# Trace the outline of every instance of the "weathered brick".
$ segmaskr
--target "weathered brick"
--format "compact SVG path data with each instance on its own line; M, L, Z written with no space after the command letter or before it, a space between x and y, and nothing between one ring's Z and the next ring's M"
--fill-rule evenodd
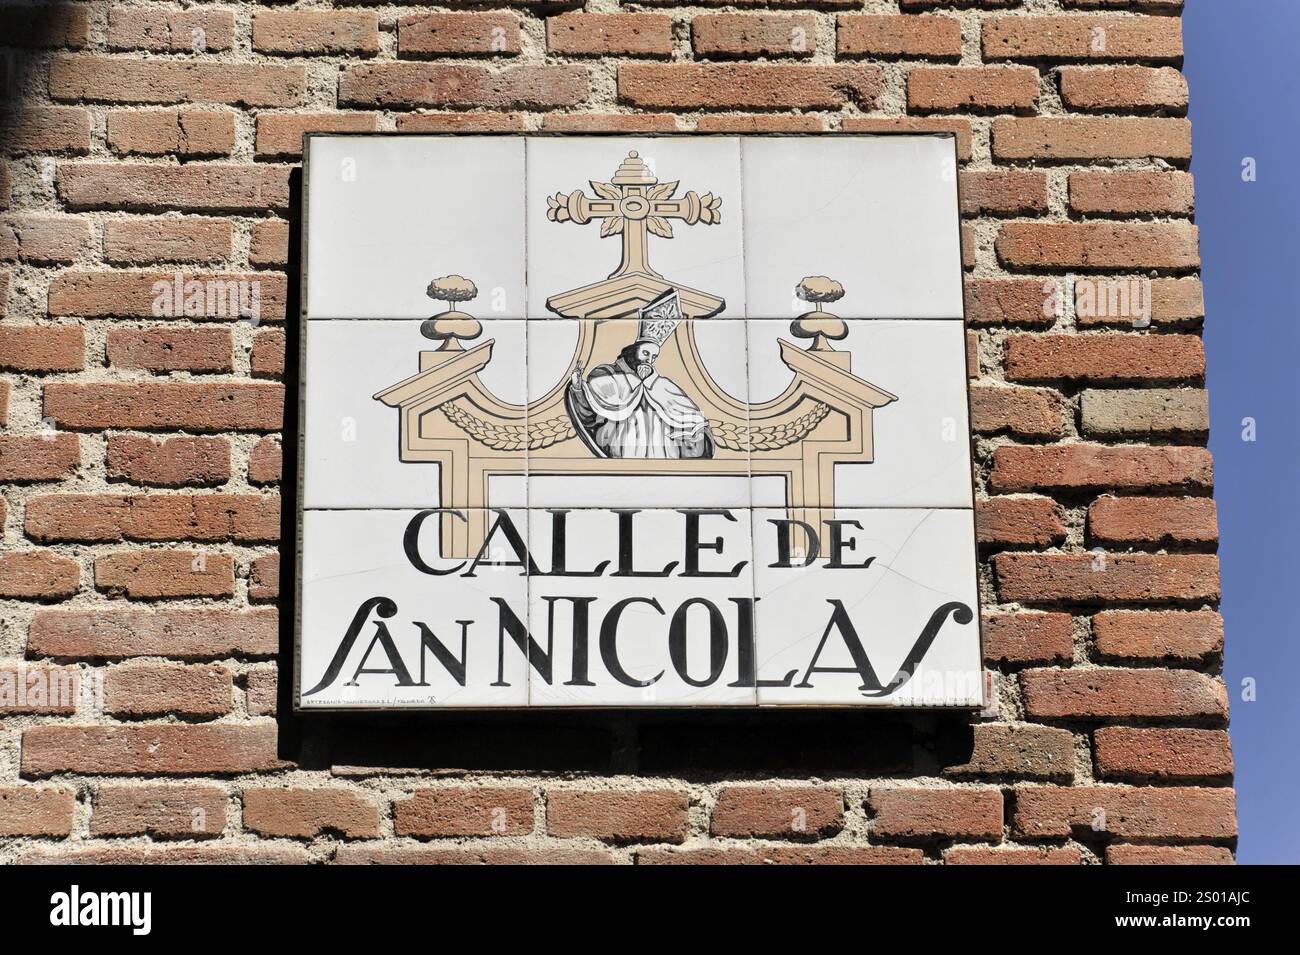
M250 368L254 377L263 378L278 378L283 376L285 365L285 355L286 341L284 331L270 329L259 332L256 336L250 358Z
M397 116L397 129L402 132L454 132L463 131L486 132L523 132L525 127L523 114L491 111L476 111L472 112L422 112Z
M181 659L211 659L235 656L272 657L278 650L277 613L272 609L241 611L210 609L97 609L91 610L40 609L33 618L28 633L28 655L65 659L93 658L118 659L139 656L160 656Z
M279 554L268 554L256 558L250 566L249 577L249 599L256 601L274 600L279 595Z
M43 494L30 499L26 508L25 533L34 540L44 542L65 541L98 542L186 540L260 542L279 538L279 497L244 494L168 494L149 493L130 495L96 494Z
M89 54L72 54L54 58L50 68L50 92L55 99L92 102L166 104L193 102L255 107L293 107L302 104L306 88L306 72L303 66L211 62L194 59L139 59Z
M1227 839L1236 835L1234 793L1229 789L1186 787L1133 787L1116 785L1078 787L1028 786L1017 789L1013 819L1013 829L1026 836L1036 838L1067 837L1075 831L1091 834L1101 831L1113 837L1124 839Z
M252 45L256 52L296 56L307 54L375 55L379 50L378 13L371 10L269 10L257 10L253 18Z
M525 787L462 786L448 788L416 790L410 797L394 801L394 832L399 836L436 837L512 835L530 834L534 828L533 791Z
M270 382L247 382L231 383L176 381L109 383L51 382L45 386L45 413L65 428L96 430L105 428L213 431L245 430L254 431L277 431L281 428L284 399L283 385Z
M817 26L815 17L810 14L757 14L725 13L696 15L690 22L693 47L697 55L716 58L765 56L770 57L812 57L817 51Z
M992 152L996 160L1032 159L1066 161L1104 158L1121 159L1157 158L1185 162L1191 159L1191 129L1188 120L1177 118L1110 117L998 117L992 123Z
M456 847L359 843L340 845L334 857L334 864L363 865L392 864L415 865L607 865L616 863L611 853L601 849L559 847L543 844L535 846L493 846L471 845Z
M959 176L961 210L964 215L1033 215L1045 213L1048 209L1047 178L1045 172L1029 170L1004 169L1000 170L965 170Z
M600 131L615 131L629 133L656 132L680 132L678 118L672 114L655 113L594 114L588 113L548 113L543 118L543 129L558 131L583 132Z
M1224 644L1223 620L1218 612L1206 610L1190 612L1172 611L1107 611L1099 612L1093 619L1093 630L1097 651L1101 657L1120 660L1133 659L1160 659L1197 660L1222 653Z
M1052 303L1054 283L1037 278L985 279L971 279L965 281L965 313L968 324L980 326L995 325L1008 325L1046 327L1055 321L1055 307Z
M1003 661L1012 664L1068 662L1073 658L1072 616L1062 613L1020 612L1001 612L984 615L982 629L984 657L988 664L996 665Z
M990 723L974 725L973 730L973 747L968 761L964 764L945 766L944 774L954 776L1003 776L1036 779L1071 778L1074 773L1074 736L1069 730L1026 724L1009 724Z
M721 790L712 813L710 832L716 837L799 839L832 835L844 826L844 797L841 790L821 787L726 786Z
M1072 16L1011 16L986 19L981 23L981 45L985 59L1064 61L1140 59L1148 61L1181 59L1183 52L1181 21L1178 17L1128 17L1076 15Z
M572 65L533 64L496 69L485 66L403 62L343 67L339 82L338 104L395 108L412 108L424 106L487 107L491 108L554 107L574 106L584 101L589 94L589 78L585 68Z
M924 855L921 849L878 846L822 844L802 846L795 845L725 848L712 847L685 849L655 847L637 850L637 865L876 865L923 864Z
M249 716L273 716L277 714L279 690L277 666L271 665L250 667L246 674L246 707Z
M1201 337L1192 335L1103 335L1051 335L1045 336L1011 335L1006 344L1006 365L1008 378L1018 381L1079 380L1114 382L1136 381L1151 382L1195 380L1203 378L1205 371L1205 353Z
M1234 861L1231 848L1204 845L1170 846L1116 844L1106 848L1106 863L1113 865L1142 865L1146 866L1185 865L1232 865Z
M64 215L23 215L8 217L0 223L0 260L22 261L34 264L65 264L73 262L90 241L89 223L80 217Z
M949 838L965 838L997 841L1001 839L1003 828L1003 794L995 789L895 787L873 788L869 792L868 804L872 817L870 831L880 838L903 840L925 840Z
M804 133L826 131L825 121L821 117L803 114L732 113L704 114L698 118L696 129L701 132L727 132L738 133L771 132Z
M107 112L106 129L108 145L117 153L156 156L175 155L182 158L193 158L205 156L228 156L233 152L236 134L236 117L235 112L194 109L130 110L115 109Z
M73 476L81 465L80 444L76 435L58 432L50 432L38 435L0 434L0 481L7 483L62 480Z
M1032 112L1038 100L1039 77L1037 69L1022 66L938 67L917 66L911 69L907 78L907 103L909 112Z
M1105 390L1088 389L1081 393L1081 418L1083 434L1091 436L1132 437L1142 438L1159 435L1175 435L1194 436L1207 434L1209 427L1209 410L1208 393L1202 389L1177 389Z
M995 497L976 501L976 525L977 539L981 544L998 545L1028 545L1046 547L1062 543L1066 535L1063 508L1049 497Z
M403 16L398 21L398 56L431 55L517 55L520 51L520 22L517 14L505 10L482 13L426 13Z
M1082 865L1082 856L1079 849L1072 847L978 847L958 846L945 851L943 861L948 865Z
M91 121L89 110L77 107L52 107L25 105L19 110L0 113L0 128L4 129L6 151L14 153L33 152L37 153L56 152L86 153L90 151Z
M1200 263L1197 227L1186 222L1125 223L1095 221L1058 223L1032 222L1011 222L1002 226L995 243L995 249L1000 261L1009 266L1027 268L1128 269L1185 269L1197 267Z
M61 3L57 4L31 4L8 6L0 10L0 35L5 36L6 46L32 48L85 47L89 38L89 7L82 4Z
M208 53L228 50L232 48L235 25L234 10L197 8L182 10L161 9L154 7L113 6L109 11L108 32L108 48L114 50L144 50L159 52Z
M152 785L101 785L94 796L90 827L91 836L115 836L148 835L154 838L198 839L219 836L226 825L228 796L219 786L199 784L156 784Z
M230 670L224 666L141 663L125 664L111 668L104 675L104 708L107 713L124 716L159 716L173 714L192 716L221 716L232 710L233 679Z
M1192 717L1226 718L1228 702L1223 681L1194 671L1157 669L1083 668L1025 670L1020 676L1027 714L1034 719L1102 719L1109 718L1180 719Z
M640 841L682 843L686 838L688 797L685 791L670 789L635 790L586 790L552 789L547 792L547 826L550 833L561 838L590 837L613 842L635 842Z
M1089 506L1088 529L1090 539L1103 544L1145 544L1164 545L1174 543L1213 543L1218 541L1217 510L1213 498L1187 497L1125 497L1103 496Z
M24 549L0 554L0 596L22 599L56 599L70 597L80 588L80 566L76 561L48 550L36 549Z
M1131 780L1182 781L1201 779L1227 779L1233 775L1234 764L1229 734L1223 730L1167 728L1101 727L1094 732L1096 765L1102 778Z
M67 772L87 774L148 775L238 774L282 769L290 766L276 756L277 727L272 723L248 724L213 723L203 724L150 724L114 725L41 725L26 729L22 734L21 763L23 776L38 777Z
M1061 437L1063 430L1062 408L1059 394L1048 389L1005 386L988 383L972 384L970 391L971 428L977 433L984 434L1004 432L1024 437L1047 438Z
M865 65L816 66L812 65L693 63L670 64L628 63L618 67L618 93L621 101L643 107L678 109L772 109L776 108L837 109L849 101L865 109L872 108L883 87L883 76L879 67Z
M1193 277L1111 280L1099 278L1081 278L1075 281L1076 322L1082 327L1119 324L1130 325L1148 304L1152 323L1173 325L1198 324L1204 316L1203 290L1200 280Z
M9 665L0 666L0 711L9 714L68 715L75 713L81 685L81 670L75 667L57 667L23 663L15 666Z
M231 597L234 593L234 572L233 561L230 555L189 551L169 551L151 550L105 554L94 559L94 575L96 588L115 596L119 595L132 599L195 597Z
M159 328L116 328L109 331L106 347L109 364L118 367L163 372L181 370L196 372L230 372L233 368L233 340L230 330L223 328L184 329Z
M1071 173L1068 178L1070 208L1077 213L1133 215L1148 213L1188 214L1192 213L1194 200L1193 177L1186 172L1137 170L1109 172L1086 170Z
M252 788L243 792L243 820L245 828L265 836L311 838L325 832L336 832L347 838L376 838L379 834L380 817L377 805L364 793L357 790L338 788L305 789L299 788Z
M936 116L924 117L870 117L846 116L841 122L841 129L846 132L874 133L885 132L901 132L922 133L949 132L955 135L959 163L972 159L973 137L971 122L965 118Z
M1 786L0 791L0 836L68 836L72 831L76 808L76 795L74 790L66 787L42 786Z
M78 371L85 368L85 341L84 330L81 326L60 324L18 325L7 324L0 325L0 367L7 370L63 372Z
M308 132L375 132L378 128L378 114L366 112L302 113L263 113L258 116L255 148L258 156L266 158L282 158L297 159L302 157L303 135Z
M282 475L282 451L280 443L275 438L265 437L259 440L250 451L247 472L248 479L251 484L260 485L275 484L280 482Z
M1204 448L1188 447L1124 445L1115 447L1093 444L1067 444L1042 447L1003 445L994 451L994 466L990 476L990 489L999 492L1110 489L1207 489L1213 486L1212 458Z
M110 219L105 222L104 241L104 257L108 263L125 265L148 264L160 262L205 263L222 262L232 256L234 227L230 219L191 216L169 217Z
M103 866L142 865L213 865L234 866L257 865L304 865L312 861L305 847L290 845L215 842L198 845L160 845L115 840L101 843L59 844L26 849L17 857L17 865L99 865Z
M229 441L225 438L204 436L178 436L156 439L143 435L122 434L109 436L107 450L107 475L110 480L123 480L138 484L161 487L204 486L219 485L229 481L231 474Z
M959 59L962 52L961 23L955 18L942 16L871 15L839 14L836 20L837 57L863 56L884 57L912 57L930 59Z
M231 211L262 213L268 210L286 210L289 202L289 166L217 164L190 164L179 166L136 163L81 163L59 165L57 172L56 186L60 197L72 209Z
M288 222L278 219L261 219L254 224L250 242L249 260L251 265L259 267L283 266L288 262L289 228Z
M999 593L1004 600L1034 604L1053 601L1094 602L1118 601L1143 602L1217 600L1220 594L1218 559L1211 555L1091 554L1051 554L1003 553L994 557Z
M1130 66L1109 68L1064 68L1059 75L1062 99L1070 108L1086 110L1164 109L1178 111L1185 110L1188 103L1188 88L1186 80L1178 70L1168 67L1157 68Z

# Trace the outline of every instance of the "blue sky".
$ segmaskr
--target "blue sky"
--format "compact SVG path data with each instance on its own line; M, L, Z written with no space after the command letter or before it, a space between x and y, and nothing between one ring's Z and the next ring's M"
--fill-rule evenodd
M1231 732L1236 757L1240 831L1239 860L1244 863L1294 863L1300 860L1297 791L1300 774L1296 735L1300 714L1300 635L1297 631L1300 505L1294 498L1300 430L1300 324L1292 285L1300 271L1300 189L1297 178L1300 5L1296 0L1190 0L1184 13L1185 69L1190 88L1197 222L1201 231L1211 422L1210 445L1215 457L1226 640L1226 675L1231 703ZM1256 441L1243 441L1243 422L1248 417L1256 422ZM1242 181L1243 159L1255 160L1256 180ZM1256 701L1242 700L1245 680L1254 680Z

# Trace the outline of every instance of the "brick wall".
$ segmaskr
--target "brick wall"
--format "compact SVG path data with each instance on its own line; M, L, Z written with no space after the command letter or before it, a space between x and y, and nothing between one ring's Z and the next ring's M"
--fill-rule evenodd
M1236 832L1226 706L1202 326L1178 0L783 0L674 6L671 1L457 5L455 10L312 0L295 4L106 2L0 7L0 45L7 47L0 175L0 688L0 860L490 861L1109 862L1231 861ZM959 134L987 664L999 675L997 715L803 714L363 718L302 724L286 716L276 680L285 613L279 575L281 444L293 444L284 355L296 353L291 238L303 130L538 130L945 130ZM153 283L176 275L259 279L264 320L153 315ZM1139 296L1117 310L1116 278Z

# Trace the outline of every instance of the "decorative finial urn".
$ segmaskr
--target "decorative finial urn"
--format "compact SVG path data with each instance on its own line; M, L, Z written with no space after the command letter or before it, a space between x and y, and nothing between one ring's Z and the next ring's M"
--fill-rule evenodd
M421 334L428 339L442 342L441 351L454 351L463 350L462 341L469 341L479 336L482 331L481 323L469 314L456 310L454 303L472 300L479 292L473 281L460 275L452 274L432 280L427 289L427 295L431 298L449 303L447 310L424 321L421 326Z
M844 320L830 312L818 307L796 318L791 324L791 333L797 338L812 339L808 351L834 351L829 342L841 340L847 337L848 329ZM836 301L844 296L845 290L840 282L825 276L804 276L794 290L798 298L815 306Z

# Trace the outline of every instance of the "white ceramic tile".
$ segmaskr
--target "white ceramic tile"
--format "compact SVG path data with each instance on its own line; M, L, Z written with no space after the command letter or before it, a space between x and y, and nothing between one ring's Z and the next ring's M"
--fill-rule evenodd
M805 494L789 494L785 481L772 475L771 454L756 450L751 459L754 506L776 505L856 507L970 507L973 503L964 332L963 321L847 320L847 337L831 343L835 351L819 353L825 362L806 359L809 341L792 337L789 321L749 320L748 361L752 426L757 428L769 413L777 420L799 416L817 400L843 414L829 417L824 425L851 448L867 445L842 422L851 421L871 393L883 393L886 403L870 411L872 460L855 463L853 451L834 465L833 499L816 501ZM783 340L787 358L793 348L803 352L794 359L809 366L797 373L783 357ZM823 382L798 403L802 381ZM818 445L821 451L834 450L834 446ZM865 440L865 413L860 430ZM778 414L788 404L793 410Z
M844 295L831 310L842 317L959 318L963 315L955 147L952 138L934 136L836 137L745 138L742 142L747 316L754 318L789 318L808 307L796 298L793 290L804 276L826 276L843 284Z
M581 509L558 513L530 509L530 546L540 573L530 578L529 619L532 638L549 651L550 674L535 664L530 675L529 699L532 706L754 705L751 560L749 514L745 509L713 511L638 510L621 515L609 510ZM557 541L563 546L563 561L557 561Z
M661 210L672 237L648 234L648 267L667 281L726 301L724 310L714 313L723 317L745 316L745 286L742 264L743 211L741 197L740 140L732 137L616 137L530 138L527 149L528 203L528 316L546 317L556 313L546 307L548 298L606 280L622 265L624 240L638 234L649 220L642 213L622 216L625 234L600 235L606 218L591 217L585 224L548 219L548 198L560 193L566 198L579 189L589 198L603 201L591 183L608 184L634 151L660 184L679 183L672 195L654 198L674 201L688 198L689 193L720 198L720 221L711 223L694 214L693 204ZM613 200L625 203L627 192ZM618 208L630 211L635 207L624 204Z
M306 322L305 479L304 506L311 508L422 507L450 506L458 502L441 500L441 465L431 460L403 460L401 428L402 411L375 396L421 373L422 354L437 356L441 345L420 335L420 321L343 320ZM482 335L463 344L470 350L489 344L491 358L472 381L464 382L455 394L472 394L477 386L507 403L522 405L525 399L526 321L484 322ZM523 505L526 501L525 468L521 460L516 475L491 478L485 503L490 506ZM443 422L442 429L455 438L464 437L464 432ZM441 411L427 412L441 420ZM425 375L431 386L435 376Z
M641 326L637 320L556 319L528 321L528 392L533 405L530 411L529 502L534 507L658 507L703 506L742 507L749 504L748 457L741 433L746 426L745 322L725 319L685 320L667 337L654 365L656 377L647 385L621 389L618 400L598 411L590 401L575 413L589 425L580 429L570 408L573 375L580 360L588 388L593 378L628 383L635 378L616 369L620 351L637 340ZM683 439L673 438L668 431L693 421L707 424Z
M527 584L517 547L507 532L513 527L526 548L527 522L525 511L468 512L458 517L419 511L308 511L304 514L300 685L302 707L432 707L523 706L527 701L527 658L512 638L501 639L502 620L512 626L527 619ZM458 530L488 535L484 544L468 540L453 543ZM435 637L443 655L425 647L421 624ZM476 565L472 558L481 551L486 557Z
M841 704L909 706L981 706L982 681L973 518L971 510L839 509L803 515L806 523L817 528L818 556L808 564L812 552L803 528L771 523L791 518L785 510L753 510L759 705ZM784 529L790 532L790 548L784 560L779 537ZM912 653L918 654L909 679L900 675ZM928 626L933 626L932 643L922 640Z
M480 318L523 318L525 309L524 244L525 215L524 140L520 137L369 136L365 137L312 137L307 158L307 304L309 318L425 318L442 308L425 294L430 281L452 273L473 281L479 293L464 309Z

